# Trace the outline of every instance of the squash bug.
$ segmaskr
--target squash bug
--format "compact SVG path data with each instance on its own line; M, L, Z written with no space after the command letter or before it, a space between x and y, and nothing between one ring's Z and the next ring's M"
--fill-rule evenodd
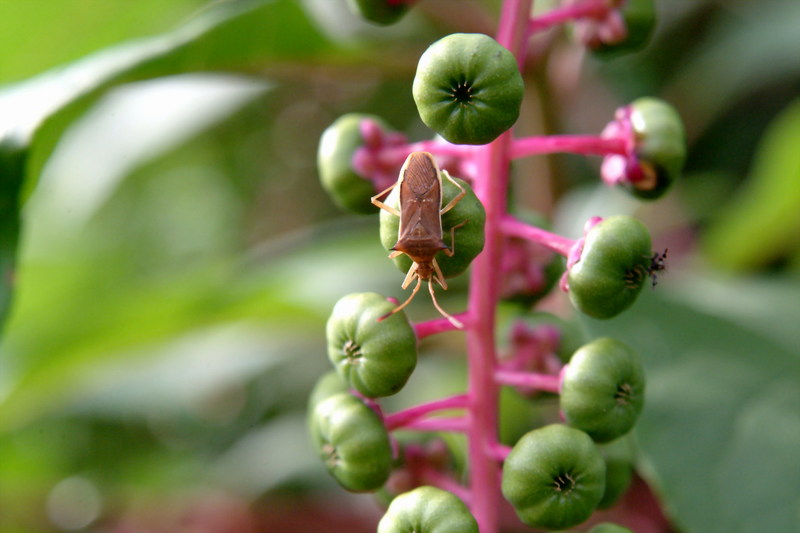
M435 308L457 328L463 328L463 324L443 310L436 300L433 282L437 282L444 290L448 288L443 274L435 258L436 254L441 251L452 258L454 251L454 241L455 229L467 222L451 227L451 239L452 247L448 247L442 238L443 234L441 216L451 210L467 193L449 174L444 174L460 191L448 204L442 207L442 179L439 169L430 153L426 152L411 152L401 169L397 182L371 198L372 204L400 218L397 243L391 248L390 259L405 253L413 262L402 284L405 291L414 279L418 281L408 299L380 319L381 320L403 309L413 300L419 289L422 281L427 281L430 294ZM377 199L389 193L394 187L399 187L399 210L382 202Z

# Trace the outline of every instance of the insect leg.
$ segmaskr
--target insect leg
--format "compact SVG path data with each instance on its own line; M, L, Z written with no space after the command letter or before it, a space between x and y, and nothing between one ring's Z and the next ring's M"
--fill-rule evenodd
M447 255L447 256L452 257L455 252L455 230L465 225L469 221L464 221L452 227L451 228L451 247L441 251Z
M443 310L436 299L433 285L432 280L428 280L428 286L429 290L434 306L438 310L440 314L453 324L456 328L460 329L464 328L463 324L455 318Z
M460 191L457 196L452 199L445 207L440 210L440 215L444 214L453 208L466 194L466 192L462 186L449 175L449 173L444 173L445 177L459 189Z
M371 203L377 207L383 209L392 214L400 218L400 211L378 200L378 198L390 192L396 186L398 182L395 182L394 184L377 194L371 197Z
M435 272L435 276L434 277L439 284L440 284L445 291L448 287L442 272L435 258L432 261Z
M418 265L415 261L410 268L403 281L401 286L403 290L407 289L411 282L414 278L417 273Z
M388 313L378 318L379 322L394 314L398 312L407 306L413 299L417 293L421 285L422 279L418 277L417 279L417 283L411 294L406 301L401 304Z

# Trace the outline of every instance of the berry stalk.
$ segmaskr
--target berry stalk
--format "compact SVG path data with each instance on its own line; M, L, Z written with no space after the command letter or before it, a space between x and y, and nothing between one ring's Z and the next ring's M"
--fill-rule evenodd
M528 25L528 32L533 33L543 31L552 27L566 23L577 19L588 18L604 18L613 7L613 3L608 0L584 0L582 1L560 6L540 15L530 18Z

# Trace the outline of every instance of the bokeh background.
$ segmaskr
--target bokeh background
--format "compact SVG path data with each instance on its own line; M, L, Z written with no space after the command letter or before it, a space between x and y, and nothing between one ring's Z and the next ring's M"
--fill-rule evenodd
M348 494L334 485L306 442L305 403L312 384L327 368L323 326L334 301L348 292L373 291L399 296L401 278L378 243L376 219L342 214L321 191L314 166L319 135L338 115L354 111L379 114L414 141L431 135L417 117L409 90L418 56L438 37L457 31L494 33L499 0L425 0L398 25L382 29L352 17L342 0L0 0L0 260L3 266L3 332L0 347L0 532L372 532L381 511L373 496ZM515 163L514 201L551 217L556 230L575 238L587 216L627 213L646 221L658 249L669 247L669 270L628 313L606 323L574 317L585 337L614 334L641 351L649 379L647 407L637 430L640 473L651 485L676 532L796 532L800 530L800 58L800 4L794 0L660 0L656 33L645 51L602 61L572 41L570 31L553 31L535 38L519 134L598 133L620 105L647 94L672 102L686 122L689 152L685 174L664 200L645 205L597 183L599 159L560 155ZM457 333L424 342L424 357L401 402L439 396L463 386L462 343ZM464 283L455 282L443 305L449 310L464 305ZM567 318L573 315L558 293L545 304ZM412 317L434 316L422 297L411 308Z

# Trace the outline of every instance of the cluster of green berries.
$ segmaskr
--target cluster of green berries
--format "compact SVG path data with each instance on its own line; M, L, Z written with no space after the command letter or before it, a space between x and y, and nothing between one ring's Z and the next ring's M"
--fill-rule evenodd
M627 438L643 408L645 383L641 360L633 350L616 339L600 338L570 351L558 376L559 409L564 423L546 425L523 434L502 460L502 493L521 521L532 527L560 530L585 522L596 509L611 507L626 490L632 475L633 456ZM407 466L403 447L394 438L378 401L401 391L416 368L418 353L418 332L397 304L376 293L349 294L336 303L327 324L328 356L335 370L321 378L310 396L308 422L313 443L330 474L348 491L381 491L394 471ZM647 228L631 216L589 220L583 235L565 252L519 236L504 236L506 253L501 272L501 296L529 308L556 286L558 278L576 308L593 318L610 319L631 306L642 289L662 270L665 254L654 253ZM480 145L490 143L513 126L519 115L525 87L515 57L492 38L481 34L452 34L431 45L420 60L411 90L422 121L445 141L426 141L432 153L437 143ZM408 142L378 117L354 113L337 119L323 134L317 156L321 183L338 205L362 215L380 211L380 241L399 269L411 279L417 264L408 254L395 252L404 212L399 187L375 201L396 178ZM624 140L625 150L607 154L601 173L608 184L622 187L641 199L654 199L664 194L680 172L685 156L683 129L677 114L664 102L647 97L620 109L601 137ZM441 189L440 205L453 207L433 212L442 234L435 260L436 275L426 274L430 285L464 273L484 246L485 208L471 187L470 166L463 167L463 174L452 178L446 169L429 179ZM478 524L463 499L448 490L425 485L395 496L378 527L378 533L421 532L478 532ZM613 26L621 16L627 33L596 45L601 52L644 44L653 25L652 1L629 0L605 22ZM389 24L403 16L413 2L398 0L348 0L353 9L374 23ZM517 214L519 220L546 233L546 222L534 214ZM628 530L612 523L593 527L592 533L620 533Z

